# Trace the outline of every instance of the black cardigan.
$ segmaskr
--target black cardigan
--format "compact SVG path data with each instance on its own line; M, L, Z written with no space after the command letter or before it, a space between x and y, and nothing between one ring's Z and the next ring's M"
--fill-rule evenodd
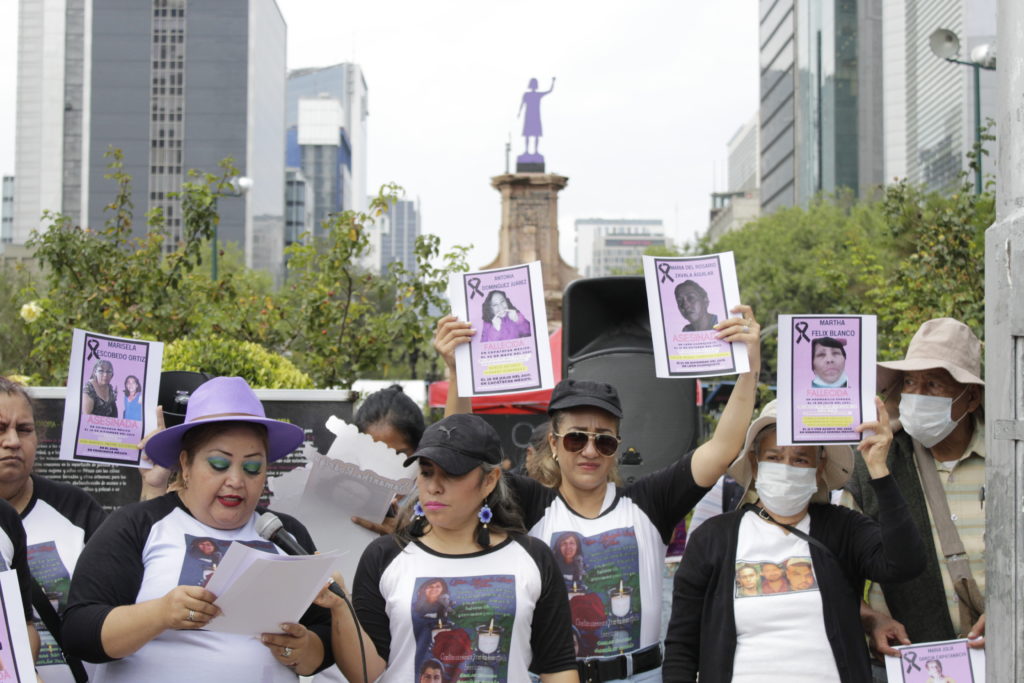
M880 503L879 523L851 509L825 504L810 504L810 535L828 547L834 558L813 544L809 544L821 595L826 630L842 683L871 683L870 663L858 610L865 579L876 581L907 581L921 572L925 565L922 542L900 493L891 476L870 481ZM682 561L675 576L671 617L665 642L664 682L695 682L699 673L701 683L730 682L732 677L736 638L733 602L736 552L742 510L708 519L688 540Z

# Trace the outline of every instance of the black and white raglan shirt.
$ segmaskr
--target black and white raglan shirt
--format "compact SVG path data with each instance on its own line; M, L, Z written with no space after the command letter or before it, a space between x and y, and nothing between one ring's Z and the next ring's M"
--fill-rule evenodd
M592 519L581 516L571 508L558 492L524 476L509 475L508 480L518 499L530 534L542 541L552 549L567 588L579 658L612 656L645 648L660 642L663 571L665 552L674 528L708 491L694 482L691 470L693 451L671 465L648 475L623 488L608 483L600 514Z
M80 557L72 579L69 602L64 618L65 647L85 661L98 662L93 679L98 682L149 683L223 683L227 681L296 682L295 672L276 661L271 651L255 637L201 630L166 630L127 658L112 660L103 649L100 632L108 613L116 607L161 598L178 585L205 585L219 560L233 541L278 554L277 547L261 538L255 529L256 513L240 528L232 530L215 529L197 521L174 492L151 500L130 504L114 512L88 543ZM324 642L325 656L321 669L333 663L330 641L330 611L312 605L299 621ZM285 529L292 533L304 548L315 548L307 530L293 518L280 513Z
M71 577L84 546L106 517L105 511L87 492L75 486L32 474L33 495L21 515L27 538L28 563L34 578L59 614L66 606ZM33 620L40 636L41 645L37 664L40 674L47 683L72 683L74 679L55 640L36 613Z
M14 569L17 573L21 599L26 623L32 620L31 593L31 579L26 557L26 538L22 523L16 510L5 499L0 499L0 570L4 571ZM21 615L6 613L6 606L2 617L7 620L20 619Z
M393 535L377 538L365 549L358 566L352 593L359 620L374 643L378 654L389 663L381 681L418 681L425 669L441 670L441 681L490 681L496 683L528 683L530 670L536 674L575 670L572 632L564 585L548 549L537 540L521 534L513 534L491 548L467 555L444 555L415 540L402 548Z

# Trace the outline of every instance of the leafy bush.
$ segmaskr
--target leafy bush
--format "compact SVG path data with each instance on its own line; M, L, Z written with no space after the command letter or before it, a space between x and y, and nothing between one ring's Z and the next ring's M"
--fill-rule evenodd
M255 388L282 389L301 389L313 387L313 380L285 358L272 353L256 343L239 341L217 336L190 338L176 340L165 347L163 370L199 371L218 376L239 376L245 379Z

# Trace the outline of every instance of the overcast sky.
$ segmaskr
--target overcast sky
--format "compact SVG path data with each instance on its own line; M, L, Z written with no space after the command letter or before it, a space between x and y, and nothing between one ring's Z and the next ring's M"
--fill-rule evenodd
M322 2L277 0L288 26L288 67L297 68L355 61L362 66L369 90L369 189L391 180L405 186L408 198L420 198L424 230L441 235L444 244L474 244L470 265L480 268L496 256L501 201L489 178L505 171L505 143L511 133L514 156L522 151L521 122L514 117L530 77L537 77L543 90L557 77L555 91L543 100L541 153L547 158L547 170L570 177L568 187L560 193L559 216L563 257L573 263L572 231L576 218L661 218L674 239L689 239L706 228L710 191L725 189L725 144L735 131L755 113L758 99L757 4L755 0L682 1L678 0L634 0L628 3L563 0L378 0ZM0 173L13 173L17 0L0 0L0 129Z

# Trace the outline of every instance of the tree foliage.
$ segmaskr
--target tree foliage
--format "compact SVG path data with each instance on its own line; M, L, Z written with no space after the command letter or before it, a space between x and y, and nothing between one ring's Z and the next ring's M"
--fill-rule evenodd
M289 247L285 287L275 291L268 275L244 269L238 252L229 245L219 252L221 264L218 281L212 281L203 261L218 222L217 201L231 192L231 181L238 173L229 159L222 162L218 175L191 171L180 192L183 220L182 237L168 249L168 232L159 211L147 215L142 237L132 236L135 220L130 177L124 172L121 153L112 149L109 176L119 187L103 229L95 230L75 226L65 215L48 214L49 228L33 236L29 243L44 272L43 282L22 285L20 302L36 301L39 315L27 324L32 350L13 371L31 375L35 383L65 382L73 326L112 335L182 343L169 351L169 359L208 372L236 371L259 386L281 385L258 371L260 363L271 363L296 386L345 386L362 376L379 376L400 365L415 374L437 363L421 363L431 339L432 320L443 305L443 295L450 273L466 269L464 247L442 255L436 236L421 236L416 248L417 272L409 272L397 263L380 276L362 265L368 254L370 224L398 197L400 187L387 185L365 213L347 212L330 217L318 237ZM271 362L265 353L283 357L287 364Z

